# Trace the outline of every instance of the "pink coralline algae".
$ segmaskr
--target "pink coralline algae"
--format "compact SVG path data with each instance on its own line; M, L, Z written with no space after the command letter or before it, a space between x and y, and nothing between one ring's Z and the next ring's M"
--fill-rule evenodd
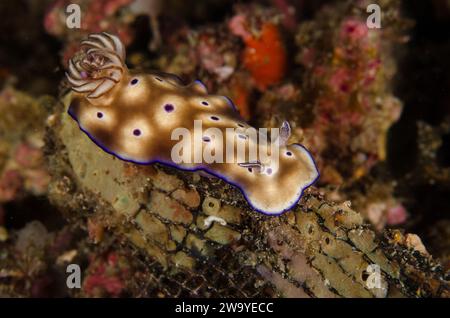
M278 8L278 9L282 14L282 20L283 26L287 29L291 31L295 29L296 25L297 25L296 12L297 11L296 6L290 5L291 1L287 0L272 0L274 6Z
M407 219L408 218L408 214L404 206L400 204L396 205L388 208L387 211L386 216L387 220L386 221L387 225L393 226L403 224Z
M43 163L42 162L43 158L43 155L41 150L26 143L21 143L16 149L14 157L17 163L21 166L25 168L33 168L38 166Z
M346 41L348 40L353 42L362 41L367 41L368 28L367 28L366 24L362 21L351 18L343 22L341 29L340 37L342 41Z
M203 32L198 38L198 42L196 46L195 53L197 59L201 65L201 67L212 74L215 74L219 82L227 79L234 71L234 67L228 64L226 60L227 55L225 51L220 48L220 44L218 43L216 35L208 32Z
M318 158L319 169L323 171L321 181L325 183L339 184L346 180L354 180L366 175L376 163L385 159L385 144L387 129L399 118L401 111L401 103L388 93L388 83L392 74L388 70L389 59L383 46L384 32L367 29L366 22L355 17L348 17L339 23L339 29L328 29L330 41L325 44L312 36L303 36L303 32L310 33L313 26L306 24L297 37L297 41L301 49L297 59L305 68L305 79L317 93L308 97L314 99L302 101L314 105L312 110L314 118L312 125L305 130L306 145L309 145ZM324 50L322 45L329 46Z
M36 195L42 195L46 193L48 185L50 181L50 176L43 165L43 157L42 150L26 142L21 142L16 147L11 157L7 162L4 170L0 174L0 203L8 202L16 199L25 193L30 193Z
M2 176L0 178L0 203L4 203L15 199L20 193L22 189L23 183L23 179L21 175L18 170L7 170L3 172Z
M81 25L80 29L86 32L100 32L112 27L114 27L113 19L118 10L132 2L132 0L98 0L94 1L90 0L83 0L78 2L81 8L82 18L80 19ZM74 30L66 27L66 8L73 2L66 0L56 0L50 7L44 19L44 26L47 32L56 36L60 36L66 33L69 33Z
M377 230L381 231L386 225L393 226L399 225L405 222L407 218L407 214L404 207L388 200L389 201L377 201L369 203L366 208L362 210L367 218L370 222Z
M409 219L409 214L401 199L394 195L397 186L397 182L378 182L365 183L365 190L362 192L355 191L351 197L352 202L365 217L377 230L381 231L387 226L395 227L396 226L403 225Z
M251 34L246 27L247 21L247 16L244 14L237 14L229 21L228 26L230 30L233 34L242 38L243 39L247 39L251 37Z
M47 32L65 41L66 45L63 51L63 62L67 63L69 57L73 55L79 48L78 42L88 34L106 31L111 32L118 35L125 44L129 44L132 40L134 36L131 30L129 17L125 14L120 14L122 10L131 4L134 0L81 0L76 3L80 5L81 11L81 27L78 29L71 29L66 26L66 21L67 17L66 10L67 6L73 2L69 0L56 0L50 6L44 19L44 26Z
M89 297L99 297L103 296L118 297L123 293L125 286L125 281L129 275L129 271L124 258L112 252L104 257L92 257L88 270L88 274L83 283L83 292Z

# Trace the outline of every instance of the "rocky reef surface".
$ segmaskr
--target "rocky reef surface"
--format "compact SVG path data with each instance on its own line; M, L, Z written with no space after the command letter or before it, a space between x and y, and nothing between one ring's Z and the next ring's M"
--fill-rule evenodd
M383 28L370 30L366 25L368 1L253 1L231 5L228 1L201 2L191 7L177 1L81 0L83 28L70 30L65 27L64 11L69 1L56 0L28 6L29 24L22 26L22 34L39 26L34 32L40 64L49 74L28 71L39 67L14 63L14 56L0 56L13 61L0 68L0 291L0 296L152 297L449 297L450 226L448 220L449 166L449 121L444 108L437 124L417 115L409 120L411 101L404 76L409 51L420 50L420 44L413 46L414 16L398 0L379 1L383 14ZM291 211L274 218L254 212L237 189L214 177L196 172L184 172L158 164L143 166L126 163L102 151L82 132L67 113L68 90L62 73L69 57L78 49L80 39L95 31L115 32L128 46L127 64L140 69L155 69L179 75L186 83L200 78L211 92L231 97L246 120L259 127L279 127L283 120L290 120L294 141L304 144L313 154L322 176ZM82 289L66 289L66 266L75 263L82 267ZM397 153L410 138L398 139L404 128L414 132L414 154L406 159ZM23 40L10 49L29 47L32 40ZM374 287L372 268L379 268L378 284ZM5 4L0 5L1 13L14 11ZM428 200L416 193L430 193ZM446 10L429 7L445 15Z

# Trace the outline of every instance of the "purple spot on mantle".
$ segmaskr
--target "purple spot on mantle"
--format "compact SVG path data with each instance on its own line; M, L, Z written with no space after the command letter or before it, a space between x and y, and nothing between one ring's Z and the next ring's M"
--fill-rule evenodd
M207 136L204 136L203 139L204 142L210 142L211 139Z
M216 116L211 116L210 118L215 121L218 121L220 119Z
M208 106L210 104L208 102L204 101L202 101L202 105Z
M139 129L135 129L134 131L133 129L133 135L136 136L140 136L141 135L141 131Z
M97 112L97 118L99 118L99 119L103 117L103 113L101 112Z
M155 79L161 82L163 82L163 80L161 78L157 77L155 77Z
M287 156L292 156L292 152L289 151L287 152L286 153Z
M168 112L172 112L174 110L174 106L171 104L166 104L164 107L165 111Z
M242 139L246 139L247 137L245 135L239 134L238 137Z
M137 84L138 83L138 79L135 78L131 80L130 84L133 85Z
M267 174L270 174L268 175L272 174L272 169L270 168L267 169Z
M242 128L246 127L242 124L238 123L237 125Z
M248 168L248 171L251 172L253 171L252 168Z

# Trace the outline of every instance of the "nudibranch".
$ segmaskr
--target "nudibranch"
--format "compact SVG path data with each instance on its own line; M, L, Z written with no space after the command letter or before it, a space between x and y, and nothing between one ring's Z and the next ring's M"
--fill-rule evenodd
M270 138L269 143L261 143L264 133L250 134L252 127L242 120L232 102L226 97L208 94L206 87L199 80L185 87L175 75L159 73L142 73L129 70L125 64L125 48L119 38L107 33L91 34L82 44L82 50L69 61L67 77L72 90L68 112L87 136L105 151L123 160L139 164L161 163L185 170L203 170L239 188L251 206L256 210L265 214L276 215L292 208L299 200L304 190L315 182L319 175L314 160L306 149L298 144L287 144L291 129L287 122L283 123L277 138ZM180 142L173 136L176 130L193 134L194 138L184 140L184 147L179 153L184 160L174 160L174 149L179 149ZM206 152L216 156L219 149L227 149L227 161L202 159ZM196 130L199 124L204 128L199 135ZM249 154L251 149L256 150L252 159ZM228 137L219 139L220 135Z

